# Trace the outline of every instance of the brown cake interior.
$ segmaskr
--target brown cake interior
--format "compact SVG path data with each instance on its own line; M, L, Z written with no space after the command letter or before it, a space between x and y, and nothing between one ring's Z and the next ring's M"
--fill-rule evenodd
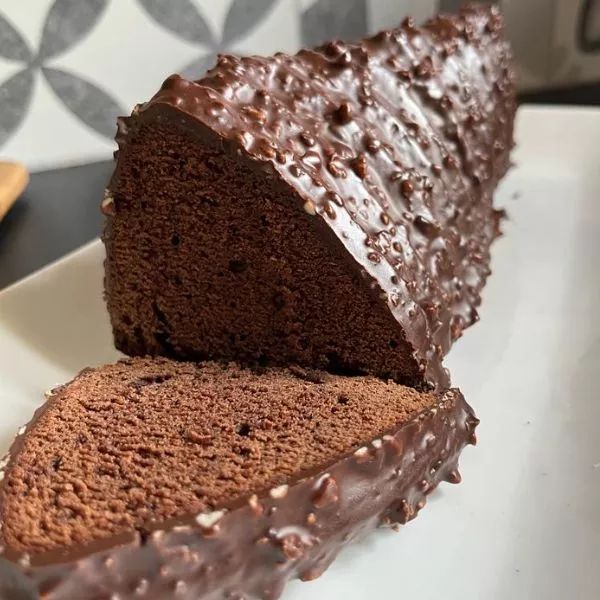
M136 359L85 372L55 394L19 441L23 444L6 471L0 503L4 541L15 550L30 553L81 544L180 515L213 509L252 493L268 490L315 468L323 467L435 403L436 396L370 377L344 377L294 369L266 369L259 373L231 365L176 363L165 360Z
M117 213L111 220L105 233L112 260L107 261L107 297L117 346L128 355L159 354L191 360L219 359L283 366L294 363L341 373L371 373L414 384L420 380L413 352L392 314L367 284L337 241L325 249L323 239L334 235L329 231L317 236L318 218L304 212L301 200L276 179L252 171L239 159L190 137L174 124L162 124L157 121L142 126L129 140L119 168L114 194Z

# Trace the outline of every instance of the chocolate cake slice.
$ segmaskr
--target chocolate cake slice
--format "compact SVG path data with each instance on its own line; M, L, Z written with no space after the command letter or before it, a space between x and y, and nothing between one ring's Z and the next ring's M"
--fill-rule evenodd
M418 29L411 21L356 44L336 42L291 56L279 53L272 58L221 56L215 68L197 82L172 75L153 98L119 123L117 168L101 206L106 214L106 296L117 347L130 355L162 355L191 360L217 359L269 365L298 364L343 373L369 373L414 385L427 381L443 388L448 380L440 362L454 340L476 320L481 290L489 271L489 246L498 232L498 213L493 209L492 194L509 165L515 103L511 56L497 7L466 8L459 15L437 17Z
M0 597L16 598L26 590L47 599L147 598L152 599L277 598L288 578L313 579L327 567L343 545L380 524L407 523L424 506L426 495L443 480L458 483L457 458L464 445L474 442L475 417L458 390L422 392L370 377L344 377L300 368L249 370L234 365L177 363L164 359L130 359L101 368L84 370L74 381L54 391L30 424L22 429L0 467Z

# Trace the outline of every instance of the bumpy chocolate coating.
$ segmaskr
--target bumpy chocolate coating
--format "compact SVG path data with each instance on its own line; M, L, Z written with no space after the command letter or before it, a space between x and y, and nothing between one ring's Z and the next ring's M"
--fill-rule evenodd
M209 514L191 515L90 545L31 556L17 554L7 548L0 557L0 598L44 598L49 600L96 599L164 599L215 600L223 598L274 599L279 597L286 582L291 578L314 579L325 570L343 546L379 525L403 524L414 518L425 503L426 497L442 480L458 483L457 459L464 446L475 441L474 430L478 421L458 390L451 390L442 395L438 403L418 416L322 470L273 489L220 508ZM12 450L18 451L18 439Z
M272 58L221 56L216 67L196 83L172 75L150 102L137 108L131 118L122 121L118 141L126 145L128 129L166 110L187 114L259 168L274 172L300 195L305 211L329 227L399 322L427 381L446 388L449 379L440 362L462 330L476 321L481 289L489 272L489 247L498 232L499 213L493 209L492 194L508 167L516 105L510 50L503 36L503 22L496 7L469 7L456 16L439 16L418 29L408 20L399 29L384 31L355 45L335 41L315 50L303 50L293 56L279 54Z

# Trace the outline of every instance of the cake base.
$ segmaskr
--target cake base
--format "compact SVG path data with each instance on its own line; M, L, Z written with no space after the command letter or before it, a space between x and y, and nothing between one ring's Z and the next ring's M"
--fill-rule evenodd
M179 364L164 360L136 359L84 373L54 393L29 426L17 438L5 463L0 491L2 570L15 573L15 585L30 586L51 600L101 597L144 598L277 598L290 578L312 579L322 573L343 546L381 524L392 526L410 521L424 505L426 496L443 480L458 483L457 457L465 445L474 442L475 417L458 390L450 390L441 395L422 393L372 378L346 378L298 369L267 369L259 374L233 366ZM159 429L150 422L148 431L132 416L135 406L148 407L148 414L160 413L157 401L165 401L163 428L169 442L156 445L179 488L166 495L150 514L144 511L146 501L156 501L150 494L168 489L153 479L163 466L148 438L141 453L135 437ZM104 437L92 438L47 468L47 458L79 438L73 423L77 422L83 432L106 418ZM262 452L261 458L248 469L245 479L234 476L234 436L244 438L242 453L251 464L253 453ZM133 454L148 460L139 491L131 489ZM207 486L192 498L194 469L183 465L185 456L197 466L196 478ZM77 470L106 471L104 480L82 479ZM99 455L117 456L118 472L111 473ZM182 451L174 441L178 437L196 448L192 453ZM193 380L195 406L182 404ZM179 473L169 462L168 452L174 453L182 463ZM180 417L186 411L191 419L187 429L180 430ZM37 503L49 489L55 493L54 502ZM267 426L269 412L280 419L274 429ZM216 469L232 478L220 484ZM310 405L300 404L297 396L311 396ZM329 443L319 442L321 424ZM205 429L213 431L215 442L206 439ZM181 476L190 479L189 489L183 486ZM75 502L77 497L88 498L87 505ZM112 520L111 515L124 517L124 523ZM123 492L130 502L121 505ZM254 397L266 406L251 403ZM301 436L306 442L296 449Z

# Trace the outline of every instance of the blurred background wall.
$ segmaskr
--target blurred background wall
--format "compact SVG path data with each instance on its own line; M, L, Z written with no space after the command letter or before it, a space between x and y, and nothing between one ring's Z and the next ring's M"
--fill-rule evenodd
M0 156L23 161L32 169L79 163L109 157L114 148L115 116L129 113L135 103L149 99L167 75L177 72L196 78L212 65L218 52L271 53L278 50L291 51L335 37L352 39L396 24L408 13L420 21L439 10L456 11L462 0L20 0L0 0ZM600 81L600 0L501 0L517 58L522 90L559 87L586 81Z

